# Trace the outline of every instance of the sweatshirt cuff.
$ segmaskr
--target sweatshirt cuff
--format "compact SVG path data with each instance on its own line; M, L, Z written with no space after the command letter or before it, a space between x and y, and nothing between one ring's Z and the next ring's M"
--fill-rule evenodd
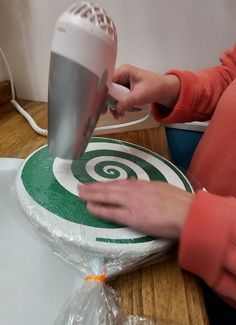
M185 122L192 121L192 113L191 109L194 99L194 86L195 80L194 74L188 71L171 70L166 73L166 75L174 75L179 78L180 82L180 92L178 100L176 104L173 108L169 108L161 105L157 103L152 103L152 113L154 118L164 124L173 123L181 123Z
M230 209L226 209L231 199L204 192L199 190L194 198L187 218L181 234L179 253L179 262L181 267L196 274L211 286L214 286L220 276L222 264L227 247L230 226L229 217Z

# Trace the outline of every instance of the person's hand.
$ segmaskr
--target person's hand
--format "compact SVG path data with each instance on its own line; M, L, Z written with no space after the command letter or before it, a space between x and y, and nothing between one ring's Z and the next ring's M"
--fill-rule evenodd
M122 65L121 67L115 70L113 77L113 82L127 86L131 90L129 94L124 96L122 100L118 102L114 115L116 118L124 115L125 111L135 106L139 106L154 103L158 103L165 106L169 108L173 107L177 101L179 94L180 86L180 82L178 78L174 75L165 75L148 71L129 65Z
M87 210L95 216L129 226L144 233L165 238L179 238L181 230L186 218L194 194L192 194L166 183L157 181L153 181L131 180L120 180L107 183L95 183L78 186L79 195L82 200L87 201Z

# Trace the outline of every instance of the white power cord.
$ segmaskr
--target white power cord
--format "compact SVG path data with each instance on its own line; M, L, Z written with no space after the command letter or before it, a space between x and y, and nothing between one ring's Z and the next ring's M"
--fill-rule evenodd
M14 83L12 73L6 57L1 47L0 48L0 52L5 64L9 75L11 88L11 93L12 97L11 102L14 106L20 113L29 123L33 130L37 133L43 136L47 136L48 135L48 131L45 129L40 128L28 112L27 112L17 103L15 94Z
M48 136L48 130L40 128L30 114L24 110L16 100L14 84L12 73L6 57L1 47L0 48L0 52L6 66L9 75L11 88L11 93L12 97L11 102L21 115L27 120L34 131L39 134L43 136ZM127 127L144 122L145 120L149 118L150 114L149 113L142 118L129 122L127 122L119 124L104 126L98 127L95 128L95 131L102 131L120 128Z
M119 124L112 125L106 126L97 127L96 126L95 131L101 131L114 129L119 128L127 127L138 124L143 122L150 117L150 114L149 113L147 114L142 118L129 122L127 122Z

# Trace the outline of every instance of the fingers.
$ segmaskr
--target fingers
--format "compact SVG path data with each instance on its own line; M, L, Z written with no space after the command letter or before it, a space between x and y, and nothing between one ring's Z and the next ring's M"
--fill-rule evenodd
M131 194L128 192L134 188L136 188L137 184L148 183L150 183L146 181L138 180L137 179L133 177L127 180L127 179L116 180L108 182L99 182L89 183L81 185L78 185L79 196L84 195L82 196L96 192L122 192L127 194Z
M118 113L117 111L117 107L116 110L111 110L111 112L115 120L118 120L119 118L124 116L124 115L123 111L122 113Z
M85 201L91 201L102 204L121 205L126 205L127 201L127 195L125 187L121 186L120 186L119 182L113 182L109 183L97 183L86 185L81 185L78 187L79 193L80 198Z
M135 228L137 223L139 207L138 209L136 205L142 205L143 196L141 192L141 198L139 191L137 187L138 184L142 185L144 182L146 185L146 181L138 181L135 179L131 179L129 180L120 180L114 181L107 183L101 183L97 182L92 184L78 185L79 195L82 200L87 201L87 210L92 214L96 216L130 226Z
M87 205L87 209L92 215L106 219L112 221L122 224L126 224L129 217L127 209L121 206L108 205L104 205L94 202L88 202Z
M107 110L108 109L106 105L104 105L102 109L101 114L106 114Z
M123 114L129 109L133 107L139 107L145 104L148 104L148 99L144 89L143 89L142 85L138 85L137 83L132 91L127 95L123 97L121 101L118 102L116 109L117 113L121 115Z
M96 183L85 185L79 185L79 195L82 200L87 201L87 209L92 215L113 221L123 224L129 224L130 217L129 202L129 196L126 190L126 186L125 185L127 181L123 180L124 181L116 181L109 183Z
M129 94L122 98L122 100L118 102L116 109L116 110L119 115L123 115L125 112L126 111L131 108L139 105L140 101L140 96L137 90L135 89L129 93Z
M127 64L125 64L115 70L114 72L112 81L116 83L118 83L126 86L128 85L129 87L130 83L130 79L133 72L135 68L135 67L132 66Z
M128 65L126 64L115 70L113 77L113 82L115 82L130 87L130 92L121 99L118 103L116 107L116 114L114 114L114 117L117 118L124 115L125 111L133 107L142 105L147 103L147 92L144 87L144 82L141 82L142 78L143 70L140 69L134 66Z
M121 84L130 88L132 75L133 71L133 67L129 65L125 64L127 65L123 65L119 68L114 71L113 78L113 82L120 84ZM130 108L132 106L129 106L130 96L132 101L132 97L131 93L127 95L120 101L119 101L116 107L116 111L112 112L113 115L115 119L117 119L123 116L126 110Z
M131 227L142 232L156 236L160 236L164 238L179 238L180 234L188 213L192 201L193 195L166 183L155 181L151 182L142 180L120 180L107 183L96 183L79 186L79 194L82 200L87 201L87 209L92 215Z

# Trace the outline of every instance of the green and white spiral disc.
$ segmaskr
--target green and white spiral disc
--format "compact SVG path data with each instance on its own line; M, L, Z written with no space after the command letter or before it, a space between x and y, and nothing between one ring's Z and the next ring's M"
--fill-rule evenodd
M126 227L95 218L87 212L85 203L80 200L77 190L77 184L98 181L105 182L120 179L126 179L132 177L145 180L159 180L167 182L192 193L192 187L184 175L170 162L153 152L137 145L121 141L102 138L92 138L82 158L77 161L68 161L53 157L49 154L47 146L41 148L30 155L24 162L17 179L17 193L22 206L26 213L39 229L56 240L59 239L75 247L80 247L105 256L119 256L123 254L127 257L142 256L147 255L166 248L170 245L169 241L161 240L138 233Z

